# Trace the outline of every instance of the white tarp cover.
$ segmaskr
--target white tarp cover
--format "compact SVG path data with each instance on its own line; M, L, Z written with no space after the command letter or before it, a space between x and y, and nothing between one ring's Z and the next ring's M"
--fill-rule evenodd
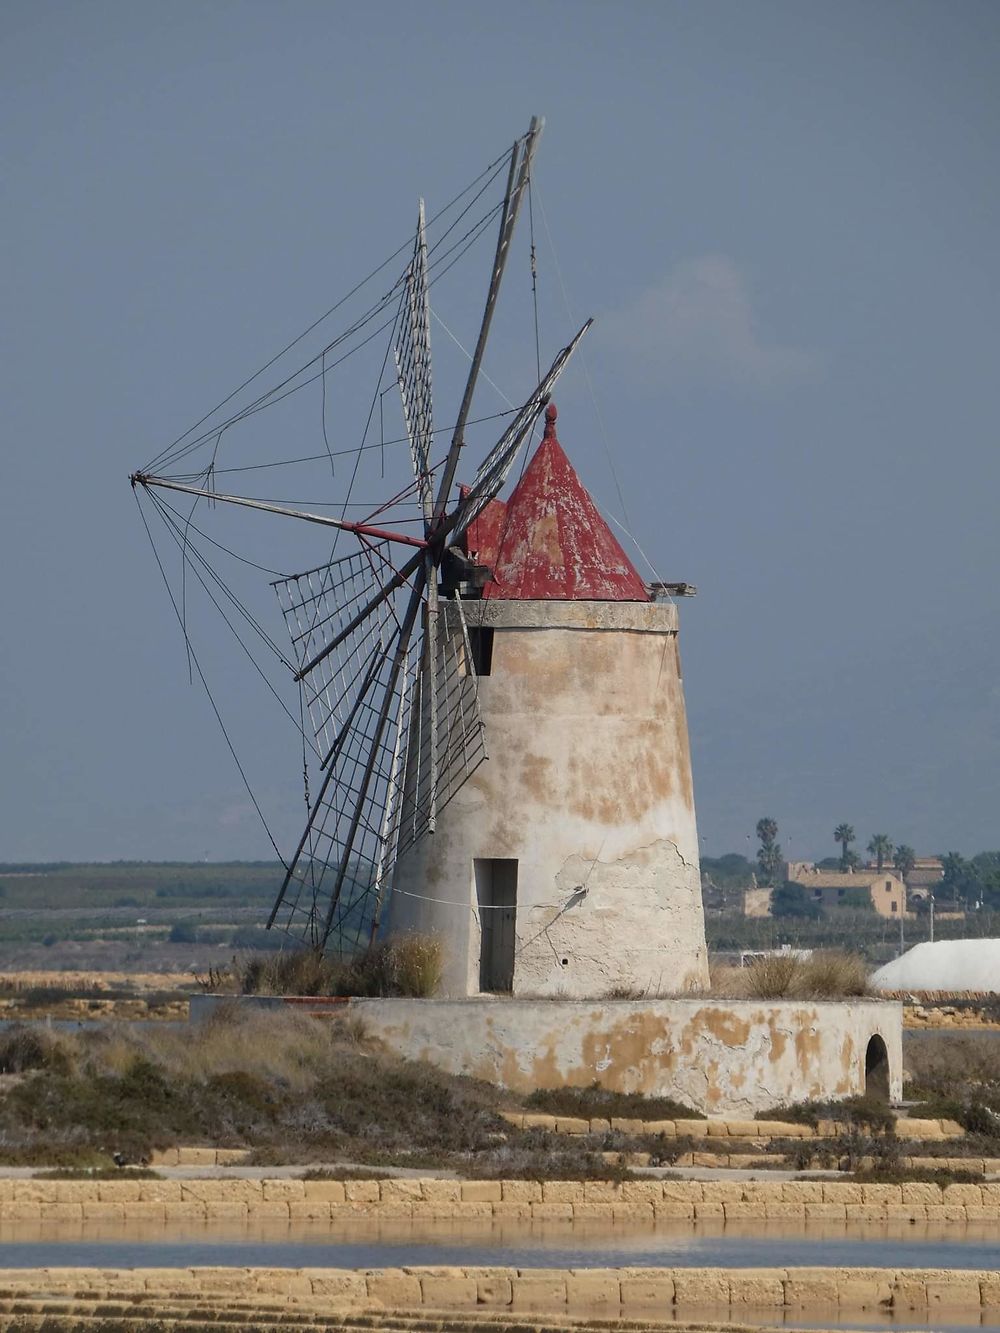
M916 945L901 956L877 970L870 981L875 990L922 990L1000 992L1000 938L928 942Z

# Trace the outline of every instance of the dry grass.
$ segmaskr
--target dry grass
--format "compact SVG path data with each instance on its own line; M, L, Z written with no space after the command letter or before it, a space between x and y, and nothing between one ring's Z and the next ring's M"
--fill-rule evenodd
M541 1089L528 1094L525 1105L533 1110L560 1116L594 1119L626 1118L646 1121L684 1119L705 1119L703 1114L674 1099L665 1097L649 1097L636 1093L623 1093L610 1091L595 1084L584 1087L565 1087L554 1089Z
M787 998L792 996L800 980L803 965L797 957L777 955L754 960L745 970L746 997L756 999Z
M810 959L802 959L790 954L775 954L756 959L745 968L723 968L712 972L712 992L728 999L841 999L858 998L869 994L867 965L860 956L844 953L824 952L814 954Z
M375 945L353 959L339 960L309 949L303 949L251 955L235 960L234 972L239 991L244 994L277 995L430 998L440 985L443 955L440 941L432 936L408 933Z
M973 1155L994 1156L1000 1135L1000 1068L997 1039L991 1035L960 1034L947 1031L912 1033L906 1045L907 1080L903 1094L922 1103L914 1107L913 1115L946 1118L957 1120L967 1132L964 1143Z
M235 1004L220 1007L204 1024L173 1028L121 1024L53 1035L35 1024L3 1033L7 1061L23 1071L0 1094L0 1160L8 1164L110 1167L113 1152L139 1163L154 1149L190 1143L250 1148L262 1164L345 1162L452 1169L464 1175L530 1174L605 1177L615 1172L598 1155L607 1144L598 1136L569 1138L537 1130L520 1131L502 1118L500 1108L516 1101L491 1084L449 1075L426 1063L401 1059L371 1040L349 1019L316 1019L282 1006L272 1011Z

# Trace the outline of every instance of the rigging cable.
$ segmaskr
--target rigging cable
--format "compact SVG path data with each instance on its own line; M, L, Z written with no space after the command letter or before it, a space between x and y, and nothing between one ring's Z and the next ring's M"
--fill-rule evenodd
M211 706L251 801L279 861L287 872L288 868L250 784L234 747L194 650L189 644L189 650ZM175 598L150 530L138 496L135 495L137 506L158 567L179 624L187 642L187 636Z
M326 417L326 367L325 363L326 353L324 348L321 363L321 373L320 377L322 393L321 414L322 434L331 469L331 476L335 478L335 469L334 456L330 446L327 430Z
M158 454L151 464L150 469L167 453L188 437L191 433L208 420L245 388L312 332L400 255L406 251L412 243L409 238L307 328L254 372L226 397ZM499 173L500 165L509 158L509 149L502 154L486 167L476 178L432 217L431 224L443 216L485 177L493 173L491 180Z
M191 546L190 550L201 566L206 571L234 608L239 612L262 641L274 654L283 667L293 673L295 669L257 620L241 602L206 558L196 547ZM181 550L185 562L190 559L179 523L168 517L162 510L167 509L178 519L182 518L159 497L152 494L151 499ZM193 572L198 576L198 570L193 565Z
M320 360L321 352L310 359L270 389L233 414L222 426L223 430L253 414L280 401L315 381L320 376L314 375L300 384L287 388L301 375ZM457 254L431 281L430 285L439 278L444 276L469 250L503 206L501 202L492 208L447 250L428 267L429 274L436 266L443 264L457 250ZM360 331L387 307L394 294L405 278L405 271L382 298L356 319L350 326L327 345L323 352L328 353ZM196 449L214 436L218 428L213 428L178 448L179 441L163 450L147 467L148 472L158 465L166 466ZM334 369L365 346L394 321L387 321L361 342L347 352L326 370ZM213 415L216 408L198 423L192 430ZM227 402L242 390L238 389L223 402ZM285 353L279 353L268 365L272 364ZM255 375L240 388L251 382Z
M431 312L433 318L471 363L473 359L472 355L432 307ZM494 414L500 416L506 415L520 410L490 376L482 366L480 366L480 374L509 406L510 412ZM487 420L492 418L481 418L478 420ZM476 423L466 422L467 425Z
M275 700L297 730L301 728L291 711L214 595L197 568L193 566L193 571L207 596ZM206 571L268 647L272 649L282 666L294 673L294 669L256 620L240 602L213 568L196 549L192 548ZM175 543L181 544L175 525L161 512L160 516L167 526ZM320 752L312 742L308 742L318 757ZM307 743L306 733L302 731L303 744Z
M214 477L232 473L255 471L326 460L329 456L324 453L271 462L235 466L214 469ZM334 457L353 456L356 452L409 443L409 436L391 437L383 442L332 451ZM465 424L473 425L503 418L519 411L519 407L512 408L471 419ZM203 475L204 469L195 472L170 474L170 480L189 482ZM454 423L432 429L432 434L451 434L454 430ZM309 501L314 504L319 502Z
M320 377L319 372L297 384L293 382L320 360L321 352L231 417L224 425L224 429L280 402L303 389ZM460 246L464 246L446 266L429 281L429 287L458 263L482 235L489 223L502 207L499 203L487 214L448 251L435 262L441 263ZM358 332L386 307L390 298L403 280L402 275L381 302L324 349L328 352ZM375 339L382 332L396 323L397 315L381 324L369 335L346 352L321 373L325 374L336 368ZM201 446L216 433L214 428L164 458L162 454L145 470L149 471L161 458L166 466L180 459Z

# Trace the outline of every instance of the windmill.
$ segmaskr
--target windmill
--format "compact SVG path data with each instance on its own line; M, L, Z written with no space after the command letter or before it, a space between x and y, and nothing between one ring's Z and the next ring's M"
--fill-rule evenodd
M272 582L293 650L292 674L310 724L319 778L303 832L290 858L267 924L316 949L352 952L374 937L397 857L435 830L438 813L486 756L464 603L489 575L463 552L463 535L502 487L590 320L578 331L516 410L456 501L453 492L490 330L518 216L530 184L532 163L543 122L535 118L506 158L506 177L488 293L444 464L434 467L431 456L435 433L431 357L427 220L422 202L409 263L391 293L398 302L392 325L391 350L413 470L412 494L420 511L417 534L383 526L379 519L399 497L391 497L360 522L218 489L215 463L222 432L278 398L273 390L227 421L216 436L210 465L185 479L149 469L132 474L132 487L147 496L170 490L208 502L269 512L348 533L357 543L351 552ZM417 773L405 802L404 776ZM186 561L190 525L184 525L182 550ZM320 373L325 388L327 347Z

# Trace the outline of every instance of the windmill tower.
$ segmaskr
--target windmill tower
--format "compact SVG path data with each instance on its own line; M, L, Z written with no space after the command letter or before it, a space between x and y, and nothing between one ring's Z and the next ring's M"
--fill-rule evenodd
M466 626L446 622L440 641L468 640L464 671L474 675L488 761L477 766L438 811L435 831L399 853L383 924L387 934L411 930L436 934L445 948L444 993L458 997L490 992L589 998L615 993L663 994L705 984L708 979L691 769L674 604L654 602L575 472L556 436L556 408L549 404L541 443L507 502L493 500L467 529L466 548L472 561L493 571L478 600L463 600ZM402 828L424 802L421 746L410 743L401 814ZM411 716L411 729L427 725L426 706Z

